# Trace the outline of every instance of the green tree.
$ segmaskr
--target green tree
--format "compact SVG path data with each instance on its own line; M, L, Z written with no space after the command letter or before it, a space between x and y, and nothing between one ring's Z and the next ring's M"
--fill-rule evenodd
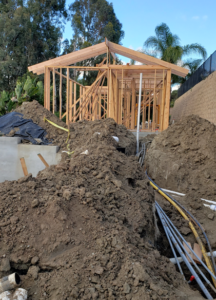
M185 56L187 56L192 53L195 53L201 55L202 59L206 59L207 54L206 49L197 43L190 44L183 46L180 43L180 38L176 35L171 32L169 28L164 22L155 28L155 32L156 36L151 36L144 42L144 48L151 49L156 52L159 58L170 63L177 64L181 62ZM179 76L172 76L172 82L174 83L179 82Z
M112 2L110 5L107 0L75 0L73 4L70 5L69 9L71 13L71 23L74 33L73 39L77 49L86 41L92 45L102 42L107 37L111 41L116 43L120 42L124 35L124 31L122 29L122 25L116 16L113 7Z
M103 42L105 40L105 36L109 40L119 44L124 35L124 31L122 29L122 25L116 16L112 3L110 3L106 0L76 0L69 6L69 12L71 20L71 25L73 30L73 34L72 38L69 43L69 40L64 41L64 54L83 49L96 44ZM78 66L94 66L102 61L104 55L101 55L76 64ZM94 81L98 72L84 72L82 81L84 85L91 85ZM75 71L70 71L70 75L75 79L78 79L79 73Z
M17 78L25 73L29 65L35 64L58 56L60 52L60 42L62 35L62 21L67 17L67 13L65 9L65 0L46 0L42 1L38 0L4 0L0 2L0 58L0 90L14 90Z

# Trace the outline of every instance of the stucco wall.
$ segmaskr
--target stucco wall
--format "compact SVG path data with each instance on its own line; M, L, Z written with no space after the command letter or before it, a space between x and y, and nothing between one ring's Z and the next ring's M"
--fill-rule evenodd
M216 72L214 72L205 79L191 89L175 101L175 104L172 110L171 115L171 120L179 121L183 116L194 114L206 119L216 124Z

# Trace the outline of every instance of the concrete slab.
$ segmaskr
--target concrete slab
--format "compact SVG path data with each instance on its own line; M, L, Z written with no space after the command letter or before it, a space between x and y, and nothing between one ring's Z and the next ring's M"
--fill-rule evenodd
M6 180L17 180L24 176L22 168L20 161L20 158L24 157L27 167L28 173L32 173L33 176L36 177L39 171L43 170L45 167L44 165L38 156L39 152L42 155L49 165L55 165L60 162L61 157L61 153L58 153L59 147L57 146L32 145L28 144L21 144L21 138L13 137L0 137L0 182L4 182Z

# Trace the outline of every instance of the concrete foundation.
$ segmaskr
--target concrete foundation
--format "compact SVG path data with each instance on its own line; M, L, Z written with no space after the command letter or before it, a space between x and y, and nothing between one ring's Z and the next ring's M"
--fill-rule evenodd
M24 157L26 164L28 172L32 174L32 176L36 177L39 171L44 170L45 166L38 156L39 152L49 165L53 165L58 164L61 158L61 153L58 153L59 147L57 146L32 145L28 144L21 144L21 138L17 137L0 137L0 182L4 182L6 180L17 180L24 176L20 160L20 158Z

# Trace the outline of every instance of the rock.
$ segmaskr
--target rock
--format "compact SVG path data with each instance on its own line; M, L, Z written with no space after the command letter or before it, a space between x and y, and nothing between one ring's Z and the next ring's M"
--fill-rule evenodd
M27 274L32 277L36 280L38 278L38 274L39 270L40 270L38 266L32 266L28 269L28 273Z
M135 264L134 262L133 268L134 272L134 276L137 280L141 281L145 281L149 279L149 276L145 271L142 265L138 262L136 262Z
M79 295L79 291L77 287L74 287L72 290L71 295L73 299L78 299Z
M32 174L31 173L26 176L19 179L18 180L17 182L20 184L21 184L28 181L31 177L32 179Z
M12 216L10 219L11 224L14 224L18 223L19 219L17 216Z
M114 179L114 180L111 181L116 185L116 187L120 188L122 186L122 182L119 180Z
M36 208L39 204L39 203L38 199L34 199L31 204L32 208Z
M211 214L208 214L208 218L211 220L213 220L215 215L213 213L209 213Z
M100 275L103 273L104 269L100 266L96 266L94 270L94 273Z
M187 235L191 233L191 229L188 227L182 227L181 229L180 227L180 232L185 235Z
M72 195L72 191L68 189L67 189L63 191L63 196L66 200L70 200Z
M31 260L31 264L34 265L38 263L39 259L37 256L33 257Z
M99 281L97 276L93 276L91 279L91 282L94 283L98 283L98 281Z
M67 164L65 163L60 163L56 165L55 168L57 170L67 170L68 168Z
M0 271L3 272L7 272L11 269L10 264L10 262L8 258L3 258L1 261L0 267Z
M130 292L130 287L128 283L126 281L123 286L123 290L125 294L129 294Z

